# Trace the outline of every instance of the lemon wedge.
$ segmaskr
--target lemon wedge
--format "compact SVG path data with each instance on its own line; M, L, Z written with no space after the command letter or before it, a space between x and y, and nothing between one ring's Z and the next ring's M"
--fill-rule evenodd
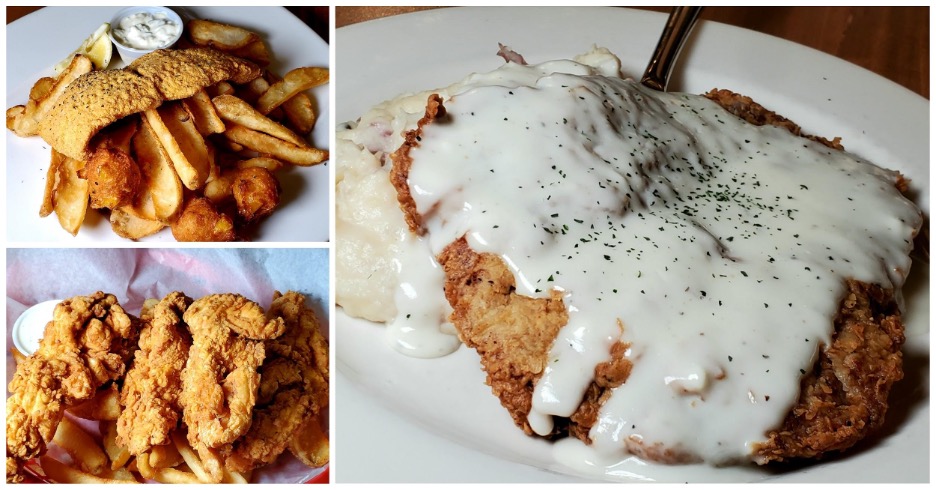
M110 24L105 22L92 34L73 52L54 67L56 73L61 73L68 65L76 54L82 54L88 56L96 69L104 69L109 65L112 57L113 47L112 43L108 35L110 28Z

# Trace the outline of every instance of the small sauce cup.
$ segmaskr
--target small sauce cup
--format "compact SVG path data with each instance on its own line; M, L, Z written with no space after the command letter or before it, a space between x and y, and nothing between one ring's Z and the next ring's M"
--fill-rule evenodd
M144 6L140 7L129 7L122 9L115 14L110 22L111 28L109 33L109 37L115 46L122 60L127 64L143 55L154 51L157 49L164 49L169 48L175 44L181 37L184 28L184 24L181 18L176 12L169 8L156 6ZM121 20L127 17L143 12L151 14L163 14L171 21L180 27L179 32L170 42L161 48L139 49L123 44L113 33L114 29L119 26Z
M12 335L14 346L24 355L29 356L38 349L40 341L43 337L46 324L52 320L54 309L63 300L57 299L42 302L34 305L26 310L18 317L13 326Z

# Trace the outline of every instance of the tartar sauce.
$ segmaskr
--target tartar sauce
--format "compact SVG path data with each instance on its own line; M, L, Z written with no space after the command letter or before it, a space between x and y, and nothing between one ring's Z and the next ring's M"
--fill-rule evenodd
M517 293L538 298L560 290L570 319L553 343L545 372L536 384L529 421L536 432L550 433L553 418L571 416L592 380L595 366L610 359L610 346L621 341L629 346L624 356L634 364L630 376L603 405L589 436L597 453L624 458L651 448L670 448L694 460L718 464L753 459L753 448L780 424L798 398L801 373L811 370L821 346L829 343L845 280L851 278L899 290L909 269L910 238L921 223L921 211L895 189L896 175L846 152L832 150L779 128L750 126L702 96L657 92L582 64L566 60L527 67L510 63L488 74L472 75L460 86L443 91L447 120L424 127L419 146L413 149L408 183L427 234L396 252L394 264L430 263L447 245L464 236L475 251L499 255L515 274ZM425 304L440 297L438 273L421 282L397 269L403 288L430 288L397 295L394 332L411 312L415 328L438 336L440 307ZM381 119L394 109L385 105L340 136L376 150L382 138L396 141L397 121ZM390 158L370 172L386 172Z
M181 27L164 13L157 13L141 12L125 17L120 20L119 24L113 31L114 36L118 41L126 46L136 49L157 49L167 47L176 37L180 31Z

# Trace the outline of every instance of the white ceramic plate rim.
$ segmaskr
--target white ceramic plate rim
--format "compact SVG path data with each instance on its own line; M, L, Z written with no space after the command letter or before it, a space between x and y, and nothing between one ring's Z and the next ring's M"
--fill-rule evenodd
M46 7L7 25L7 78L6 107L26 103L31 85L40 77L53 75L52 66L66 56L103 22L108 22L121 7ZM20 138L8 130L6 134L7 222L7 239L12 242L128 242L114 234L103 216L89 209L85 223L75 238L62 229L54 214L42 219L38 216L49 158L49 146L38 137ZM282 75L289 69L301 66L329 66L329 45L284 7L173 7L178 12L187 12L193 17L208 18L249 28L261 33L276 60L270 68ZM302 242L323 242L329 240L330 178L327 164L306 168L295 168L280 174L284 200L278 210L259 225L254 237L255 241ZM310 91L316 105L318 120L310 140L319 148L329 149L329 84ZM174 242L169 229L141 240L147 242ZM111 67L122 66L115 46Z
M380 326L350 318L339 310L337 320L337 436L336 482L561 482L578 481L551 460L549 445L521 435L484 383L475 353L465 348L449 357L429 361L405 358L387 348ZM354 119L374 104L402 93L445 86L474 71L485 71L498 67L497 42L516 48L530 63L571 56L588 50L593 43L610 49L622 58L625 73L639 77L665 20L666 15L613 8L464 8L435 10L353 25L336 31L337 122ZM808 133L842 137L848 150L900 171L912 179L918 204L928 210L929 101L887 80L834 57L776 38L720 24L701 22L685 50L671 89L700 93L719 86L743 93L801 124ZM753 468L706 469L679 467L654 472L658 481L758 481L815 482L928 481L929 435L928 369L912 381L922 390L900 427L883 439L847 457L777 473ZM915 270L908 313L908 353L928 363L929 349L928 271Z

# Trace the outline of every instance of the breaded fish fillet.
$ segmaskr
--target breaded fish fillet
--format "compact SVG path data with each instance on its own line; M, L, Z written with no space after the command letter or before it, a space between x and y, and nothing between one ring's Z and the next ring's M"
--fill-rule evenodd
M47 116L39 121L39 135L59 152L77 160L86 161L91 157L89 143L92 137L105 127L124 117L158 107L163 99L156 87L151 81L133 72L126 70L101 70L88 73L80 77L69 85L59 101Z
M90 141L99 130L124 117L158 107L162 102L190 97L203 88L225 80L244 83L261 75L260 68L248 61L208 48L192 48L180 50L159 50L141 57L125 69L94 71L83 75L67 86L61 98L39 124L38 134L57 151L74 159L86 161L91 157Z
M249 61L229 55L217 50L208 48L193 48L180 50L158 50L148 55L138 58L126 68L152 81L164 100L176 100L191 97L200 90L221 81L230 80L239 84L254 80L260 73L259 68Z

